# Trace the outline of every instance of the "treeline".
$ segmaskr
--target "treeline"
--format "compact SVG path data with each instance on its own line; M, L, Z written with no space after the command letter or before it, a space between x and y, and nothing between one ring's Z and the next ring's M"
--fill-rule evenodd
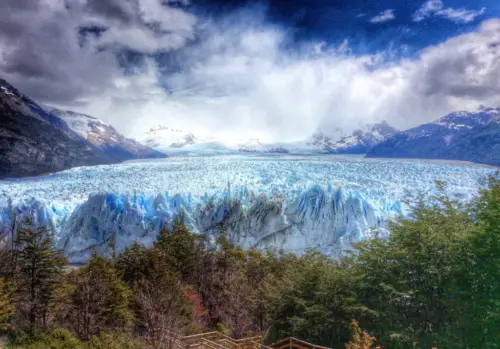
M267 343L290 336L332 348L367 349L377 346L393 349L500 348L500 181L491 177L474 201L466 205L441 195L414 199L412 216L391 224L391 236L386 239L373 239L356 244L354 251L337 262L312 250L300 257L284 253L245 251L231 244L222 233L213 241L191 233L182 223L176 222L171 230L163 228L151 249L135 243L122 253L104 257L93 254L86 265L72 270L65 269L66 261L60 252L54 249L48 229L26 224L16 232L14 241L5 240L0 255L0 330L10 338L12 348L172 348L174 334L190 334L218 330L239 338L263 333Z

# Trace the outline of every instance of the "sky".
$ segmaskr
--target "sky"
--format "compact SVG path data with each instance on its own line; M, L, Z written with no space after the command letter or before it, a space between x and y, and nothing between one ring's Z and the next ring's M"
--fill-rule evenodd
M127 136L141 138L149 128L161 125L191 132L202 138L212 138L235 143L252 137L266 142L302 140L318 130L328 133L340 128L349 131L366 124L385 120L401 130L434 120L449 112L460 110L474 110L481 106L500 107L500 2L496 0L278 0L272 1L202 0L1 0L0 5L0 76L40 103L89 114L108 122Z

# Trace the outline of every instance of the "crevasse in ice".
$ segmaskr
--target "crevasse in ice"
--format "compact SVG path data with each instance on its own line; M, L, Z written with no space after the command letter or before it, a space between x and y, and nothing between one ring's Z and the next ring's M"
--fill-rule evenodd
M150 246L163 224L170 225L178 216L197 233L213 236L223 229L236 244L246 248L276 248L301 254L306 248L316 248L332 256L350 247L352 243L376 235L387 235L387 220L400 214L408 214L402 199L421 190L434 191L436 180L446 181L448 195L460 195L465 201L477 193L480 180L495 170L484 167L414 161L365 159L358 157L334 156L305 157L289 156L220 156L214 157L171 158L163 160L132 162L115 165L76 168L44 177L0 181L0 226L7 231L28 216L37 224L47 225L52 229L56 243L72 262L83 262L95 247L100 253L109 253L109 240L114 239L118 252L135 240Z

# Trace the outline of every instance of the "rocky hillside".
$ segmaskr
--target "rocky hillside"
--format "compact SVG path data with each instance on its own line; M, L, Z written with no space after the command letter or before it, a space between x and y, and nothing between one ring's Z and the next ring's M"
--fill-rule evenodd
M71 129L96 147L102 150L108 155L114 158L122 160L141 158L158 158L165 157L165 154L156 151L147 146L143 145L136 141L125 137L110 125L92 116L87 115L70 111L65 111L49 107L44 107L48 112L64 120Z
M475 112L457 112L449 114L433 122L419 126L397 134L389 139L375 146L367 155L367 157L416 158L461 160L500 166L500 108L482 108Z
M124 150L114 148L111 143L106 144L90 140L75 131L61 118L45 109L4 80L0 79L0 178L31 176L58 171L77 166L114 163L123 160L152 155L157 155L153 150L142 148L134 154L134 149ZM118 134L112 136L119 140Z

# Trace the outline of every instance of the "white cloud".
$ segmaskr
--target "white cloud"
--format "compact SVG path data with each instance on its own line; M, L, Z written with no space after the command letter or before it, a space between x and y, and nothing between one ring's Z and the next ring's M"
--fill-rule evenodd
M127 135L138 136L151 127L161 124L188 130L203 137L215 137L231 142L257 137L265 141L303 139L319 128L327 132L339 127L350 130L364 123L386 120L398 127L405 128L433 120L448 112L464 109L474 109L480 105L500 107L500 20L487 20L473 32L454 37L438 45L426 48L414 58L395 61L391 51L373 55L353 56L346 41L335 49L320 42L292 50L283 48L289 43L288 33L281 28L269 25L256 11L243 12L215 21L193 18L188 14L177 24L168 24L182 39L178 41L145 33L119 37L119 29L138 30L140 22L127 11L115 13L116 22L91 16L91 21L105 21L112 31L80 47L75 33L82 20L80 8L73 14L62 7L55 11L39 10L41 16L33 16L34 11L19 13L13 19L0 12L0 71L5 78L23 91L46 103L57 101L59 106L89 113L110 123ZM174 48L168 61L159 63L150 58L125 75L114 58L114 45L128 45L149 52ZM188 46L184 45L200 29L204 34ZM148 1L140 2L152 11L154 7ZM143 11L146 19L157 15ZM174 92L169 94L162 86Z
M383 11L376 16L370 19L369 21L372 23L383 23L395 19L394 10L395 9L388 9Z
M486 8L482 8L479 10L470 10L463 8L456 9L452 8L444 8L444 3L440 0L429 0L422 5L422 7L413 14L413 19L415 22L419 22L429 18L435 16L441 17L452 21L456 23L468 23L474 20L485 12Z
M89 107L89 111L117 124L126 116L136 121L121 125L129 134L138 135L153 125L165 124L234 142L251 137L258 137L264 140L299 140L308 136L318 128L326 131L341 127L350 130L364 123L386 120L398 127L405 128L433 120L451 111L476 108L481 104L488 106L500 106L500 55L500 20L491 20L482 24L477 31L452 38L441 44L427 48L416 58L393 63L385 62L385 54L356 57L352 56L344 44L341 49L330 49L317 45L298 54L283 51L281 47L286 37L281 31L266 27L234 27L214 30L201 45L191 47L186 51L181 68L177 74L162 79L175 92L170 96L157 87L156 74L157 68L152 63L139 77L123 78L128 84L93 100Z
M448 8L437 12L436 15L448 19L457 23L468 23L476 19L476 17L480 16L485 13L486 8L484 6L482 9L477 11L473 10L469 10L462 8L458 9Z

